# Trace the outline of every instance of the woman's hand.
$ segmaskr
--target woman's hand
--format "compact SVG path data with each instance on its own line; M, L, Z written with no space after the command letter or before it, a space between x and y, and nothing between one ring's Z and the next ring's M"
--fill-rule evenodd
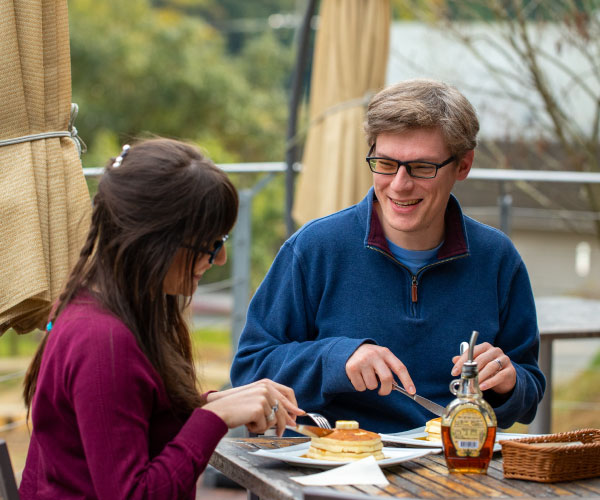
M481 390L491 389L500 394L504 394L510 392L514 387L516 383L516 371L510 359L499 347L495 347L486 342L475 346L474 351L474 361L478 364L479 379L479 383ZM462 366L467 360L468 356L468 351L459 356L455 356L451 359L455 364L451 373L455 376L461 374Z
M287 424L294 425L296 417L306 412L298 408L294 392L291 388L267 379L263 379L254 383L218 392L208 393L207 402L202 408L213 412L223 419L230 429L244 424L250 432L261 433L276 425L278 436L282 435Z

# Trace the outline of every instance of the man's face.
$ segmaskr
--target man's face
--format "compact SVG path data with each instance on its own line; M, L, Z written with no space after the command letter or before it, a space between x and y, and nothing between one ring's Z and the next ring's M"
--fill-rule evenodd
M471 151L459 162L455 161L439 169L434 179L422 179L410 177L402 165L396 175L385 175L373 173L374 190L378 201L375 206L387 238L397 245L410 250L427 250L435 247L444 239L444 215L449 196L455 182L467 178L475 154ZM384 133L377 136L375 149L371 156L385 157L406 162L420 160L438 163L444 162L450 155L440 130L436 129L415 129L399 133Z

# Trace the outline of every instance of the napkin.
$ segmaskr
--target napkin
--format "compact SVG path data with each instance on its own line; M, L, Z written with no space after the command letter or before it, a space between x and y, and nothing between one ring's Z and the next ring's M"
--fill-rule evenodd
M368 484L380 486L387 486L389 483L373 456L370 456L363 459L349 463L345 465L322 472L310 475L291 477L291 479L301 484L315 486L340 485L349 485Z

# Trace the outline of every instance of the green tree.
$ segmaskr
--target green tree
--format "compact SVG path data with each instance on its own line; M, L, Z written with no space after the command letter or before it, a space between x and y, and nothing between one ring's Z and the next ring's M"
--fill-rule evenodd
M170 8L153 9L147 0L93 2L89 0L72 0L70 8L73 94L81 109L78 128L90 147L90 155L84 158L84 163L93 160L96 166L99 156L107 158L116 152L100 150L107 146L114 147L115 135L119 142L147 133L191 139L216 150L207 152L217 161L253 161L281 158L286 101L282 75L286 70L286 50L267 34L255 41L237 57L228 56L222 35L199 18L192 18ZM270 62L263 70L278 76L273 83L263 79L257 83L250 81L257 73L247 74L255 65ZM265 49L269 55L269 61L259 60Z
M118 153L121 145L137 137L151 134L186 139L195 142L216 162L281 161L284 157L285 132L287 116L287 87L293 61L292 49L271 30L256 34L235 54L229 53L224 35L200 17L187 14L181 1L159 2L147 0L107 0L100 2L89 0L70 0L70 12L73 100L81 106L77 124L80 134L88 145L88 152L82 159L85 166L101 166ZM260 281L284 237L283 218L283 184L276 179L258 198L254 208L255 226L252 265L256 283ZM259 176L240 175L232 177L239 188L251 186ZM211 272L211 281L229 277L229 267ZM208 9L219 4L206 0L195 4Z
M254 0L250 1L228 0L154 0L154 6L167 6L178 9L190 15L201 17L208 23L222 32L226 38L228 50L232 53L239 53L247 43L268 26L270 16L276 14L286 14L302 12L305 7L306 0ZM293 40L294 33L293 29L281 29L278 33L279 40L289 46Z

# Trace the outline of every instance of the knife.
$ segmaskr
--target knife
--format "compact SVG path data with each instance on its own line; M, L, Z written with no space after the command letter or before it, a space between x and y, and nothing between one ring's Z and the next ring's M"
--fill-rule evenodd
M326 429L314 426L299 424L295 425L297 426L286 425L286 429L311 437L323 437L328 435L332 433L335 429Z
M405 395L412 399L417 403L424 407L434 414L441 417L446 409L440 405L433 402L423 397L416 394L412 395L402 387L395 382L393 382L392 385L393 390L400 392Z

